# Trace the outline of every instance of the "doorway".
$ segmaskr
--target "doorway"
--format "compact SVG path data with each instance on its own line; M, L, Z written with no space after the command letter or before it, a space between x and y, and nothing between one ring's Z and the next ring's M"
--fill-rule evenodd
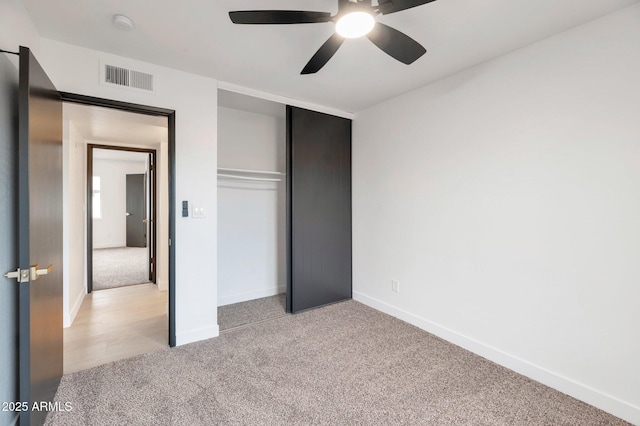
M86 218L91 218L91 234L88 234L88 264L92 266L87 275L87 292L147 283L156 283L157 257L156 243L158 232L157 207L156 149L137 148L118 146L87 144L87 193L92 195L87 204L90 211Z
M70 258L81 259L81 268L70 265L70 310L69 327L65 329L65 374L169 346L175 346L175 303L173 279L173 249L170 244L175 228L171 200L175 199L173 186L175 122L171 111L68 94L63 94L65 111L76 109L75 120L65 128L70 135L69 145L84 162L69 168L68 180L84 201L73 200L71 194L67 203L75 212L69 223L69 230L75 229L81 238L70 236ZM97 266L94 248L107 250L117 248L138 250L142 266L137 272L139 279L98 289L94 273ZM131 190L136 191L137 206L127 205L127 179ZM131 235L132 224L127 242L127 219L130 215L136 219L137 235ZM126 273L122 266L111 266L111 277L119 278ZM80 303L74 303L74 287L78 282L82 283ZM106 227L109 211L115 208L117 221ZM126 253L126 264L132 267L134 257ZM84 185L77 185L78 174Z

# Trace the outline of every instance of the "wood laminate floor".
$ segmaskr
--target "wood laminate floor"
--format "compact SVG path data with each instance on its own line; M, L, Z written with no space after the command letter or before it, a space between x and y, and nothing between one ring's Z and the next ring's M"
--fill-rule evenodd
M155 284L141 284L133 286L96 291L86 296L72 325L64 330L64 373L66 374L163 348L168 346L167 291L159 291Z

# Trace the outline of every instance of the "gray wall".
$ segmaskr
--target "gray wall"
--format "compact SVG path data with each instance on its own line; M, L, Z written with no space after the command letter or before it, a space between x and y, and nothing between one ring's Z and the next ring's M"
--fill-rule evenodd
M0 275L17 267L16 244L16 220L17 184L15 162L17 154L17 120L18 70L5 53L0 53L0 237ZM0 378L0 403L12 401L16 401L17 397L17 283L0 276ZM12 424L15 418L14 413L0 411L0 426Z

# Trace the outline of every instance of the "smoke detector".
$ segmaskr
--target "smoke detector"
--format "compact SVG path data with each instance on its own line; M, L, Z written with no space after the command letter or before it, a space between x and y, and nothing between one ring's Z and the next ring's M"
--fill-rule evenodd
M134 23L132 19L124 15L120 14L116 14L113 18L113 24L119 29L127 31L133 29L134 25Z

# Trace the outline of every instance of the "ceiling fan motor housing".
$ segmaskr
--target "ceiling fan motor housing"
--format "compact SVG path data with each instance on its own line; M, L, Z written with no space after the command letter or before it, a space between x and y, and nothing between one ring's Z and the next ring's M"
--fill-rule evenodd
M370 9L372 6L372 0L338 0L338 5L339 13L345 12L351 9L363 9L361 8Z

